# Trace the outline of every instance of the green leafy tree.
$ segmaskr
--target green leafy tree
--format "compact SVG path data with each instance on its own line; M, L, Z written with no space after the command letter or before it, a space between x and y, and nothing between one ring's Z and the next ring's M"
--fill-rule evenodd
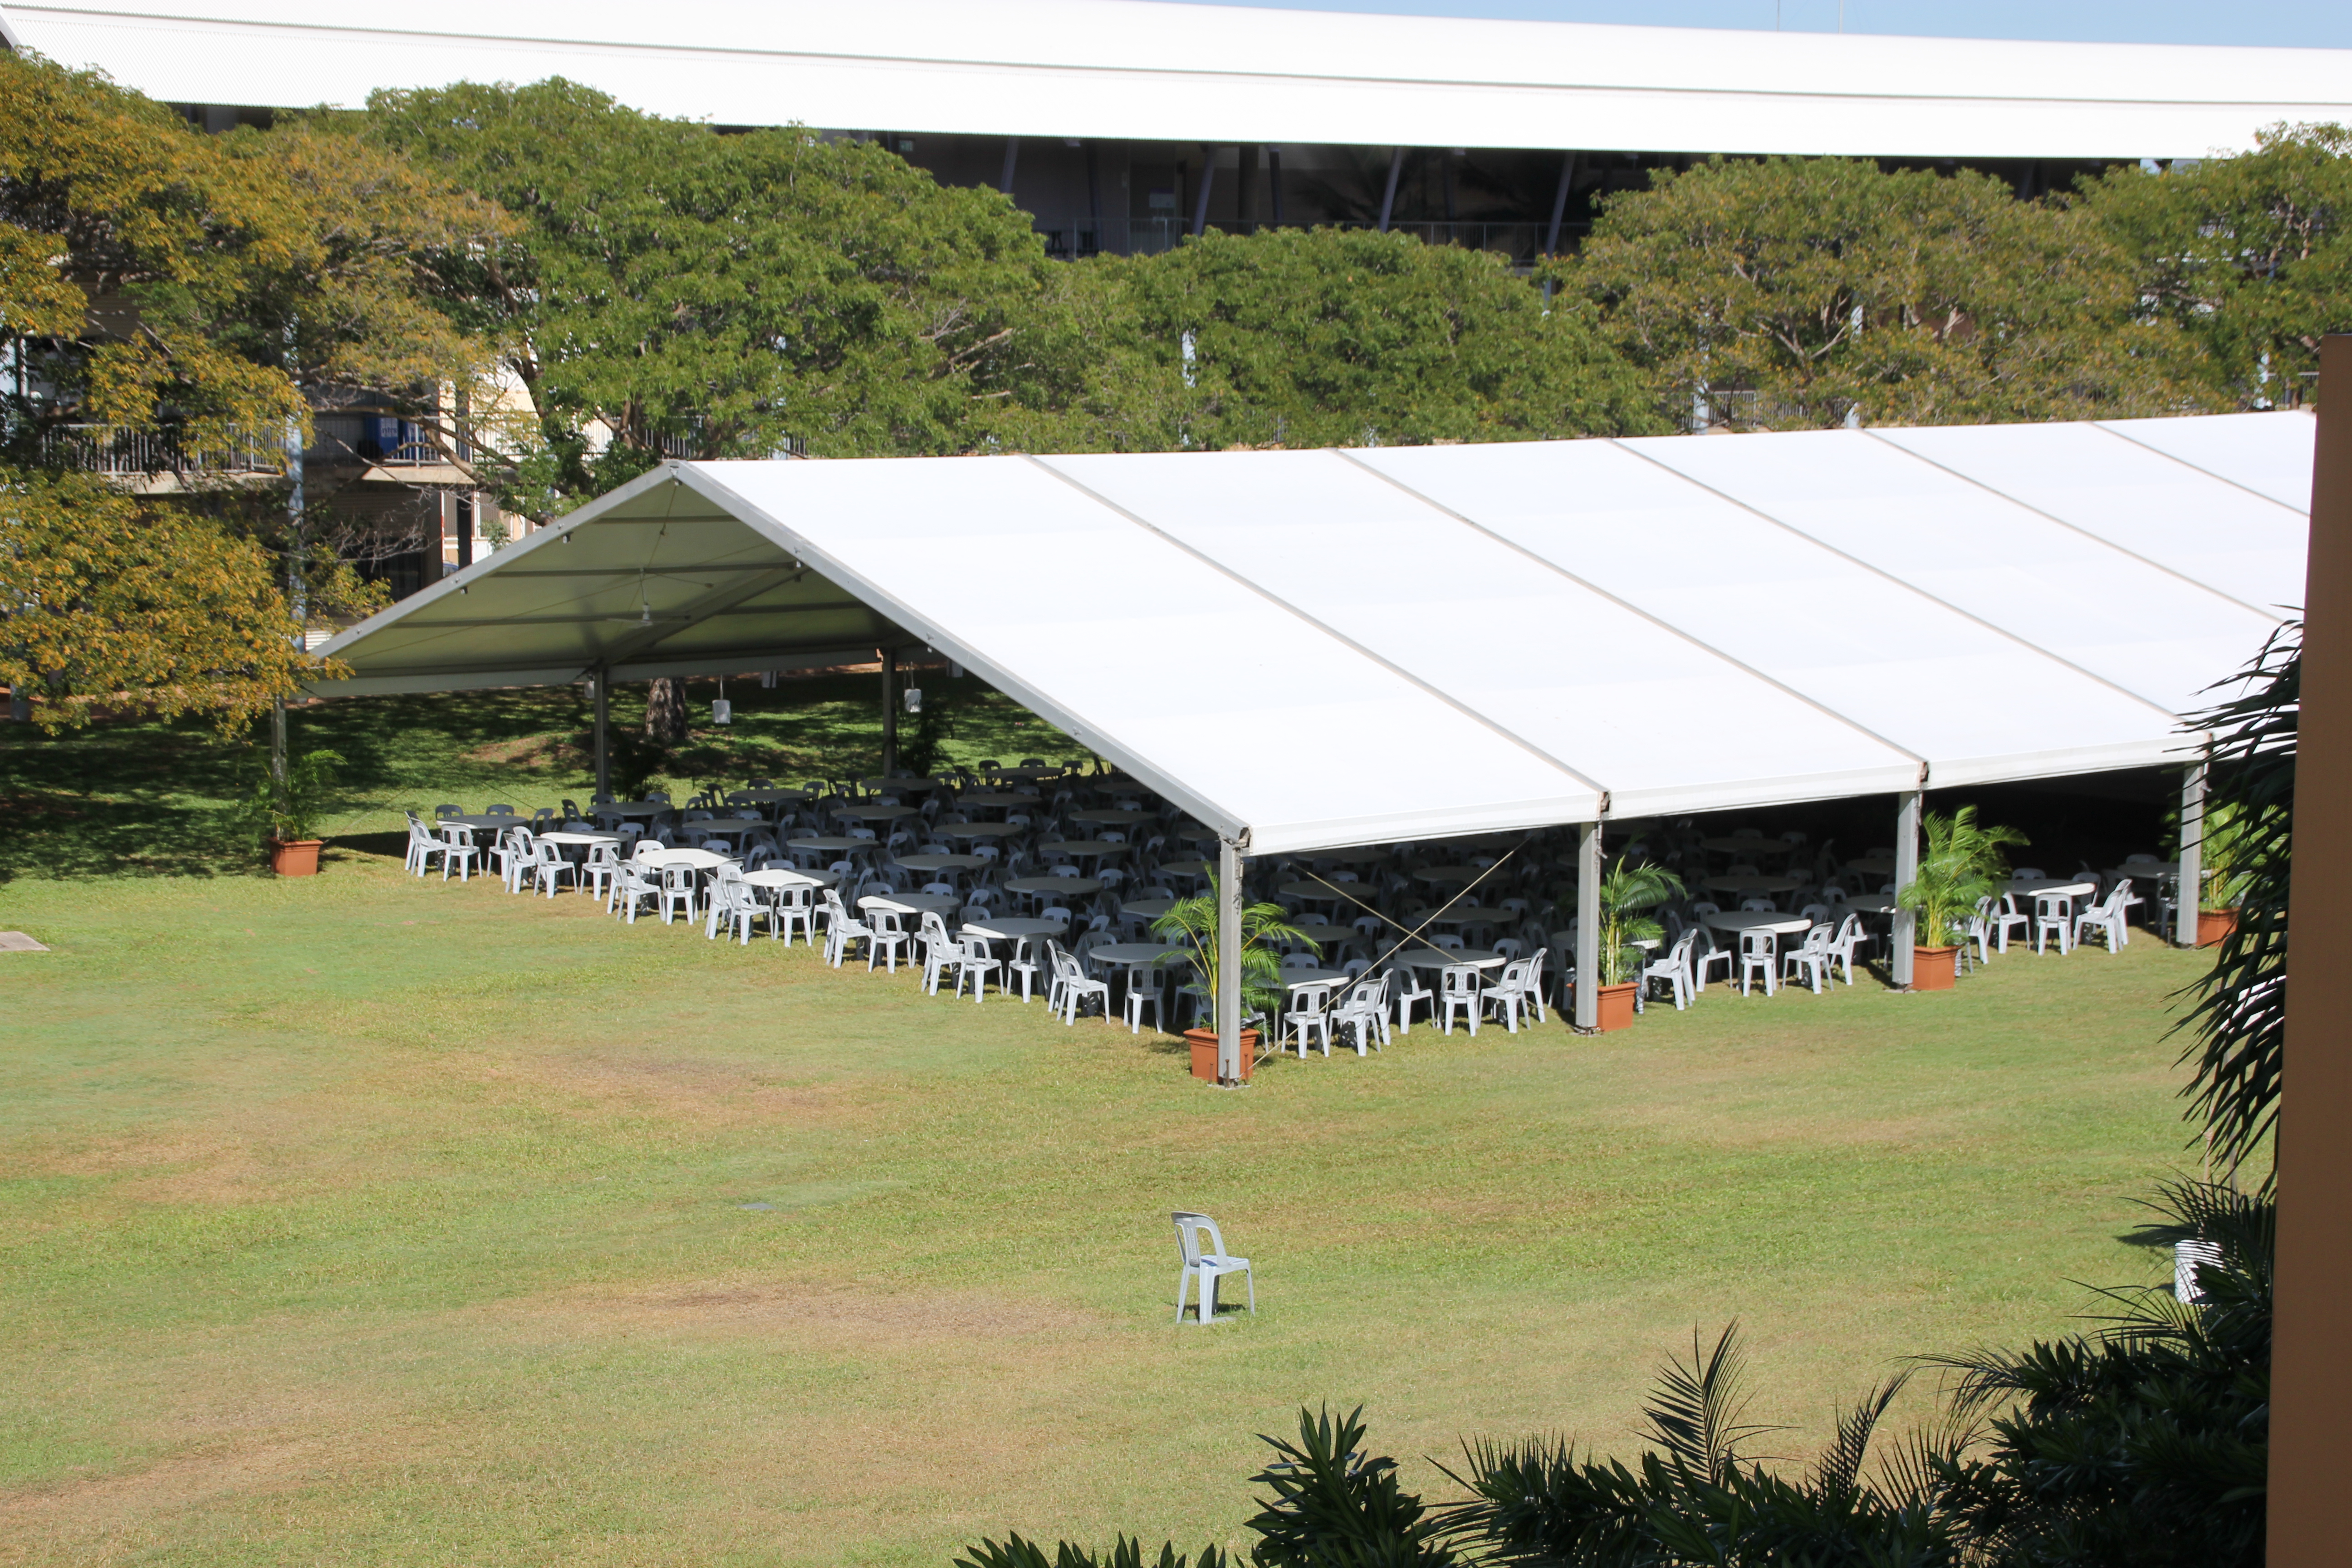
M1776 429L2077 418L2177 411L2194 405L2198 388L2180 368L2187 346L2170 321L2144 319L2137 272L2105 225L2063 203L2019 202L2000 182L1977 173L1889 172L1855 159L1712 160L1685 172L1654 171L1649 189L1611 197L1581 252L1551 265L1563 288L1598 305L1605 335L1648 374L1662 414L1687 422L1696 404L1709 422Z
M295 606L358 609L379 602L330 541L307 534L272 474L308 432L310 401L362 386L429 402L436 378L467 375L480 359L415 289L426 252L478 247L502 221L487 205L418 174L395 157L310 126L205 137L168 109L103 79L25 55L0 55L0 329L24 377L0 394L16 555L6 570L46 596L15 602L11 658L26 662L16 689L41 692L43 722L62 722L99 703L179 711L213 705L232 724L296 687L307 662L283 650L299 628ZM93 448L142 451L153 483L135 504L71 473ZM276 604L252 589L255 563L278 578ZM89 642L60 648L53 634L69 625ZM158 558L174 550L185 559L178 582ZM86 528L56 521L79 509Z
M32 698L32 720L51 731L85 724L97 710L149 711L166 717L208 711L226 733L249 721L314 671L293 640L294 624L266 553L197 510L131 495L90 475L0 468L0 676L16 694Z
M2352 130L2337 124L2281 125L2259 133L2253 152L2148 174L2125 167L2084 183L2082 205L2132 259L2141 289L2180 331L2200 346L2205 405L2250 408L2299 404L2315 395L2320 338L2352 327Z
M1042 358L1026 396L1059 390L1066 417L1022 421L1019 396L1004 420L1011 439L1115 449L1402 445L1662 431L1638 377L1600 337L1580 301L1547 301L1498 255L1391 234L1328 229L1205 234L1160 256L1088 261L1091 276L1067 290L1071 308L1095 321L1072 354Z
M478 439L506 453L505 500L520 512L558 511L649 468L667 451L698 457L767 457L795 438L820 456L961 452L1014 354L1015 324L1040 297L1046 262L1028 218L997 192L944 187L874 142L824 140L797 127L723 136L706 124L638 113L588 88L553 79L524 88L472 85L374 95L362 119L363 135L496 202L524 226L497 244L437 260L434 289L453 321L494 342L519 398L479 411Z

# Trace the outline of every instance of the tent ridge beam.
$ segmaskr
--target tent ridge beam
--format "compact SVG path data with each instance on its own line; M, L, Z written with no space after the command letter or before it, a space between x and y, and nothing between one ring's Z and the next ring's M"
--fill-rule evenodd
M1024 458L1108 510L1148 531L1223 576L1419 689L1601 796L1609 793L1606 787L1494 719L1370 648L1257 583L1105 496L1037 456L1024 454Z
M2177 728L2179 717L2145 696L2032 641L1860 557L1844 551L1737 496L1685 473L1626 444L1622 438L1609 437L1611 444L1636 458L1785 531L1831 553L1869 574L1947 609L2040 658L2073 671L2165 718L2167 733Z
M1904 447L1877 430L1864 429L1860 432L1907 458L1919 461L2032 513L2097 545L2115 552L2225 602L2274 621L2281 617L2223 592L2191 575L2101 536L1997 487L1925 455Z
M1928 759L1896 742L1872 730L1780 679L1586 579L1548 558L1408 485L1346 450L1332 447L1331 454L1385 482L1413 500L1499 543L1541 567L1612 603L1684 642L1744 671L1845 727L1927 768Z

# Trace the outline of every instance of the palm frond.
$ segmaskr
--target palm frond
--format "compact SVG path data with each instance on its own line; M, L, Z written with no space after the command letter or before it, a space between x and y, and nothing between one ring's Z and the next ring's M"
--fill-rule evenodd
M1744 1386L1748 1361L1736 1320L1726 1326L1712 1348L1704 1348L1695 1330L1691 1363L1670 1360L1661 1371L1643 1410L1650 1426L1643 1436L1665 1450L1675 1462L1701 1478L1718 1484L1730 1468L1747 1457L1743 1449L1751 1439L1779 1428L1743 1421L1750 1398Z

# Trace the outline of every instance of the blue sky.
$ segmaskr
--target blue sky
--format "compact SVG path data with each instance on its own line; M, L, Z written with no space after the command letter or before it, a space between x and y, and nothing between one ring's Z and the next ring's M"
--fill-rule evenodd
M2274 0L2263 5L2219 5L2210 0L1843 0L1848 31L1929 36L2095 41L2352 47L2352 0ZM1199 5L1271 4L1296 9L1712 27L1773 28L1776 13L1784 30L1836 31L1841 0L1187 0ZM1235 37L1235 48L1246 52L1246 39Z

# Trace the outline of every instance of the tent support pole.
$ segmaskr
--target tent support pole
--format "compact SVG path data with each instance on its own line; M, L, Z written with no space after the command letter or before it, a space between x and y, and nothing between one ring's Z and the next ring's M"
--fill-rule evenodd
M1895 881L1898 890L1910 885L1917 877L1920 824L1923 792L1915 790L1898 795ZM1889 972L1896 989L1908 990L1914 982L1914 948L1916 937L1915 910L1900 907L1893 913Z
M1221 1084L1230 1086L1239 1082L1241 1074L1242 964L1242 914L1244 900L1240 850L1236 841L1220 838L1217 893L1218 985L1215 999L1215 1022L1218 1037L1218 1078Z
M1600 944L1601 928L1600 890L1601 877L1602 842L1599 821L1581 826L1578 859L1578 923L1575 955L1574 1024L1580 1033L1593 1033L1598 1028L1598 990L1601 984Z
M607 668L599 666L593 674L594 732L593 742L594 795L599 797L608 796L610 793L609 744L609 679Z
M1401 145L1394 148L1386 180L1378 223L1378 232L1384 233L1389 231L1398 186L1406 149Z
M2198 939L2198 912L2201 903L2201 843L2207 774L2205 763L2196 763L2185 769L2181 802L2174 939L2178 946L2194 949Z
M882 762L880 773L886 780L895 775L898 760L898 719L896 648L885 647L880 650L882 720Z

